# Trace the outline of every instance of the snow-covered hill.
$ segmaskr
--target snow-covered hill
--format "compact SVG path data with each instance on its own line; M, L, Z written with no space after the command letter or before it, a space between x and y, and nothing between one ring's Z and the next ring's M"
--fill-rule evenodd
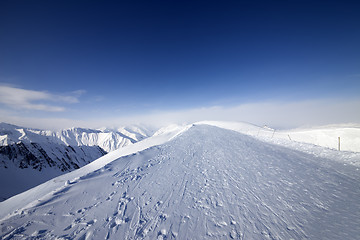
M167 128L154 136L112 152L80 169L56 178L19 195L0 203L0 235L2 239L138 239L357 239L360 234L360 173L356 166L343 164L330 158L319 157L312 154L265 142L241 133L203 124L196 124L192 126Z
M57 131L50 131L26 128L0 122L0 201L35 186L52 178L81 167L113 150L132 144L149 136L150 132L144 128L134 127L121 128L119 131L113 130L97 130L78 128L74 128Z

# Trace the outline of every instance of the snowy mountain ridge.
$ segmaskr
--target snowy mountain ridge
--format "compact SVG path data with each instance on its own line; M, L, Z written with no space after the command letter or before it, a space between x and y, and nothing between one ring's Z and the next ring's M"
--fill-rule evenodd
M357 239L360 233L360 204L358 200L360 196L360 176L355 166L342 164L336 161L286 147L268 143L238 132L204 124L196 124L164 129L154 136L112 152L79 169L53 179L43 184L0 203L0 237L4 239L32 238L49 239L226 239Z
M153 131L144 128L134 126L118 128L119 129L96 129L72 128L56 131L34 129L21 127L5 123L0 123L0 146L4 146L16 143L20 141L28 143L32 142L41 143L52 143L69 145L74 146L99 146L107 152L112 151L124 146L134 143L152 135Z
M0 146L4 146L13 143L21 141L38 142L54 142L60 144L82 146L82 145L93 146L99 146L109 152L132 143L140 141L152 135L156 132L153 128L141 126L130 126L118 128L107 128L95 129L73 128L57 131L41 130L24 128L9 124L4 123L0 123ZM312 144L332 149L338 149L338 139L340 136L340 142L341 150L345 151L360 152L360 125L356 124L343 124L313 127L311 128L301 128L286 130L280 130L272 129L266 126L261 127L247 123L239 122L207 121L201 121L193 124L207 124L235 131L261 139L276 142L276 141L287 140ZM175 124L161 128L164 129L176 126Z
M0 201L19 193L64 173L80 168L111 151L132 144L149 136L152 132L144 128L136 127L129 127L112 130L107 129L99 130L79 128L73 128L57 131L41 130L21 127L0 122Z
M150 128L134 126L119 128L86 129L82 128L72 128L59 131L50 131L24 128L9 124L0 123L0 142L4 145L0 147L0 179L1 184L0 201L28 189L59 175L79 168L106 154L101 148L111 150L131 145L152 135L156 136L165 134L172 131L176 131L185 127L173 124L162 128L156 132ZM248 123L234 122L204 121L195 123L193 125L211 125L231 130L254 137L262 141L271 143L301 151L325 158L329 158L344 164L350 164L360 167L359 155L360 137L359 128L347 126L336 126L307 129L284 130L280 131L265 127L259 127ZM341 136L341 151L336 150L338 136ZM8 178L15 179L8 188Z
M63 184L67 184L72 182L102 168L113 161L119 158L137 153L155 146L163 144L167 142L189 129L193 125L177 126L174 125L172 128L162 129L158 132L152 137L147 138L140 142L120 148L105 155L101 157L81 168L55 178L49 181L50 182L57 188L61 188ZM34 191L31 189L25 192L15 196L11 198L11 201L4 201L10 203L6 208L0 209L0 219L6 216L6 212L10 209L15 209L19 203L24 200L19 199L26 199L25 205L27 205L34 201L42 195L47 194L48 189L42 188L48 183L44 183L34 188L34 189L38 188L42 190L40 190L37 195L33 195ZM17 198L19 200L12 201Z

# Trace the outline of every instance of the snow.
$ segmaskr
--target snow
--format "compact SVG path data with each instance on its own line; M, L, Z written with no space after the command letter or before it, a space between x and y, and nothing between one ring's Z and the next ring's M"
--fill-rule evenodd
M43 130L19 127L14 125L4 123L0 123L0 146L4 146L16 143L20 141L27 143L34 142L43 144L53 143L74 146L99 146L107 152L113 151L121 147L132 144L136 142L151 136L152 131L145 128L131 126L118 129L120 130L103 129L99 130L80 128L72 128L56 131Z
M67 146L53 143L41 144L33 143L25 144L23 142L19 143L0 147L0 202L8 198L38 185L50 179L83 166L100 157L106 154L103 150L96 146Z
M13 211L20 206L26 205L36 200L40 197L47 194L52 191L51 188L61 188L64 183L77 181L73 179L78 179L99 169L103 167L107 164L120 157L130 155L151 147L153 146L162 144L170 140L174 137L180 134L187 129L190 128L190 124L185 126L178 126L177 128L169 129L162 131L162 134L149 138L135 144L124 147L109 153L106 155L79 169L69 173L65 174L38 186L33 189L40 189L40 191L33 190L31 189L21 194L15 196L5 201L0 203L0 206L5 206L0 208L0 218L4 217L9 211Z
M16 196L0 204L0 235L2 239L32 238L49 239L357 239L360 234L360 174L356 166L343 164L339 162L261 140L247 135L202 123L185 126L173 126L160 130L155 136L112 152L105 156L80 169L54 179ZM257 128L242 124L242 131L255 134Z
M271 139L276 140L289 140L304 143L308 143L336 150L338 149L338 139L340 136L341 150L344 151L360 152L360 126L351 126L334 125L315 128L302 129L280 130L273 129L266 126L260 127L246 123L236 122L203 121L199 122L195 124L206 124L232 130L245 134L256 137L260 139L267 140Z
M338 128L331 128L309 129L300 129L288 131L281 131L277 133L277 137L287 138L283 135L288 135L293 141L309 143L337 150L338 148L338 137L340 137L340 149L343 151L349 151L360 152L360 128L348 128L340 127Z
M195 125L209 125L231 130L254 137L262 141L290 148L320 157L328 158L344 164L349 164L360 167L360 130L359 126L350 126L334 125L315 128L286 130L277 130L266 127L259 127L251 124L239 122L204 121L195 123ZM338 137L341 139L341 151L337 151Z
M117 129L117 131L136 140L136 141L140 141L150 136L152 136L155 130L151 127L142 125L142 126L131 125L129 126L122 127Z
M122 133L115 130L105 129L99 130L80 128L71 128L58 131L54 131L26 128L4 123L0 123L0 202L10 197L29 189L50 179L82 166L104 155L104 151L109 152L134 143L140 139L144 139L152 132L146 128L129 126L129 132Z
M270 128L266 126L260 127L251 124L239 122L204 121L198 122L195 124L205 124L219 127L240 132L241 133L256 137L259 139L275 142L278 140L287 140L316 145L328 148L338 150L338 138L340 136L341 150L344 151L360 152L360 127L356 125L340 125L322 126L324 127L284 130L278 130Z

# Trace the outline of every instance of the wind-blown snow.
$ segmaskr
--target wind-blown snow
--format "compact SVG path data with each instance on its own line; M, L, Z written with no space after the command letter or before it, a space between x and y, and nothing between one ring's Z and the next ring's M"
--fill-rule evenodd
M12 198L0 204L0 235L3 239L26 238L67 239L250 239L356 239L360 234L360 175L355 166L342 164L338 162L280 146L267 143L239 133L207 125L194 125L172 130L113 152L78 170L54 179L33 189Z

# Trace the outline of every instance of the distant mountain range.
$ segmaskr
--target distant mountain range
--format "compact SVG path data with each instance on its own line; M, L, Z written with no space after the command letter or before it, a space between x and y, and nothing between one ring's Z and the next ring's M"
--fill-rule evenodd
M152 135L154 131L149 130L143 127L132 126L115 129L110 129L106 128L98 129L72 128L57 131L43 130L20 127L15 125L4 123L0 123L0 146L5 146L20 142L28 143L35 142L40 144L47 143L45 144L51 143L68 145L73 146L98 146L107 152L115 150L119 148L139 141Z
M95 129L73 128L57 131L43 130L20 127L15 125L4 123L0 123L0 185L2 190L0 194L0 200L3 200L11 196L59 175L77 169L110 152L117 149L134 143L144 139L152 135L154 132L143 127L132 126L115 129ZM3 190L8 188L8 192Z

